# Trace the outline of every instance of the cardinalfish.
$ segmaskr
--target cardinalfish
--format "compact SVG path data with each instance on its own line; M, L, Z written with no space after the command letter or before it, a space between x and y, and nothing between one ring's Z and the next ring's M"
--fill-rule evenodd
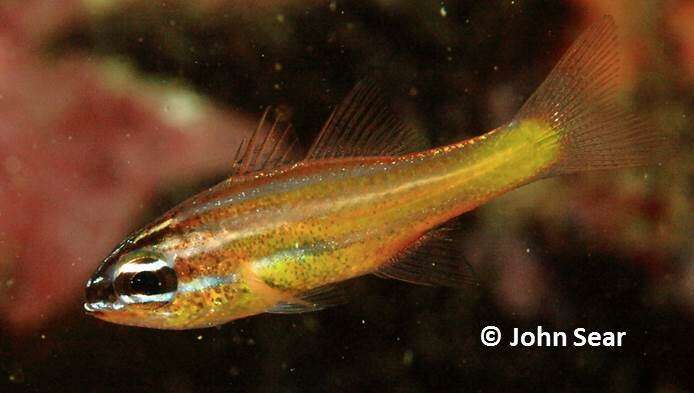
M162 329L186 329L212 326L259 313L296 313L321 309L342 302L341 282L369 274L421 284L458 285L469 279L463 264L441 262L422 250L438 247L440 256L447 254L445 228L456 217L504 193L537 180L570 173L645 165L666 150L667 141L638 117L616 104L615 78L618 68L615 25L607 16L580 36L510 122L477 137L438 148L427 148L421 135L404 126L389 110L372 84L360 82L334 111L307 152L298 158L291 128L264 115L255 132L237 151L232 177L188 199L125 240L104 260L87 284L85 309L96 317L116 323Z

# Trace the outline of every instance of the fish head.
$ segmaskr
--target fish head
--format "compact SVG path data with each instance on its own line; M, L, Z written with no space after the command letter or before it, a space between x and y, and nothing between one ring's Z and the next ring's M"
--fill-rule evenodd
M159 328L165 328L171 321L171 307L174 303L179 285L177 273L173 265L173 261L164 254L153 250L141 249L125 252L119 252L120 247L104 260L86 284L86 300L84 307L86 312L98 318L120 324Z
M109 322L126 325L162 329L187 329L214 326L236 319L263 312L277 301L277 293L255 277L245 254L235 254L234 250L244 250L249 248L240 246L212 250L210 246L200 246L207 243L216 244L215 234L204 235L187 227L177 226L174 219L156 222L128 237L104 260L86 284L84 309L90 315Z

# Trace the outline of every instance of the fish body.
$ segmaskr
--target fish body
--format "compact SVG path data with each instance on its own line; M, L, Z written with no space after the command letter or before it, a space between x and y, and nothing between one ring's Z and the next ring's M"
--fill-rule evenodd
M629 115L600 104L601 87L584 86L569 77L573 73L603 72L604 58L581 64L587 43L601 48L606 45L605 35L614 35L609 18L586 33L510 123L475 138L437 148L413 151L412 139L397 123L369 121L381 114L367 105L373 92L362 86L338 109L304 159L251 171L243 170L222 183L187 200L151 224L129 237L105 260L87 285L87 310L102 319L124 324L169 329L185 329L218 325L234 319L265 312L302 312L321 308L335 303L334 285L355 277L373 273L412 282L446 283L445 277L427 281L426 272L437 269L436 260L403 265L399 261L409 250L424 246L431 233L452 219L508 191L541 178L584 170L639 165L646 161L648 150L659 148L662 140ZM274 152L281 141L271 142L267 135L262 142L250 143L241 161L247 168L268 145ZM402 137L389 149L388 137L375 140L370 136L386 134L389 130ZM454 278L462 273L456 269L442 272ZM355 146L366 146L369 154L361 154ZM605 138L604 131L615 131Z

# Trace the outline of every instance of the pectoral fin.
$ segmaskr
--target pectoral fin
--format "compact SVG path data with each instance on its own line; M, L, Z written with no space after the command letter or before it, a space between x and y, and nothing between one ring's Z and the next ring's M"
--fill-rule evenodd
M346 303L347 297L344 287L345 284L331 284L320 287L301 294L294 299L281 301L265 312L269 313L289 314L309 312L321 310L330 307Z
M427 233L411 246L395 258L392 263L379 269L375 275L380 277L399 280L415 284L423 285L457 287L468 285L476 285L475 275L471 265L465 261L461 252L458 248L453 235L459 228L455 221L446 224Z

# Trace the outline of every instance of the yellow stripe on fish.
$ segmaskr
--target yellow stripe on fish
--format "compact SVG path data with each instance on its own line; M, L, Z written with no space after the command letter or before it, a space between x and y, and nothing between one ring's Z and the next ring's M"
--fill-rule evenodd
M476 138L430 150L421 134L407 128L385 109L385 102L371 83L359 83L333 113L304 157L298 157L291 127L279 121L269 122L267 111L252 137L241 145L232 162L236 172L229 179L188 199L154 222L127 238L104 260L87 284L85 309L96 317L116 323L164 329L185 329L212 326L259 313L290 313L317 310L344 301L338 284L367 273L427 285L460 285L468 279L464 265L454 260L455 252L447 241L446 226L451 220L503 193L544 177L595 169L606 169L647 164L667 150L667 139L614 103L615 90L610 81L616 75L615 26L608 16L584 32L511 122Z

